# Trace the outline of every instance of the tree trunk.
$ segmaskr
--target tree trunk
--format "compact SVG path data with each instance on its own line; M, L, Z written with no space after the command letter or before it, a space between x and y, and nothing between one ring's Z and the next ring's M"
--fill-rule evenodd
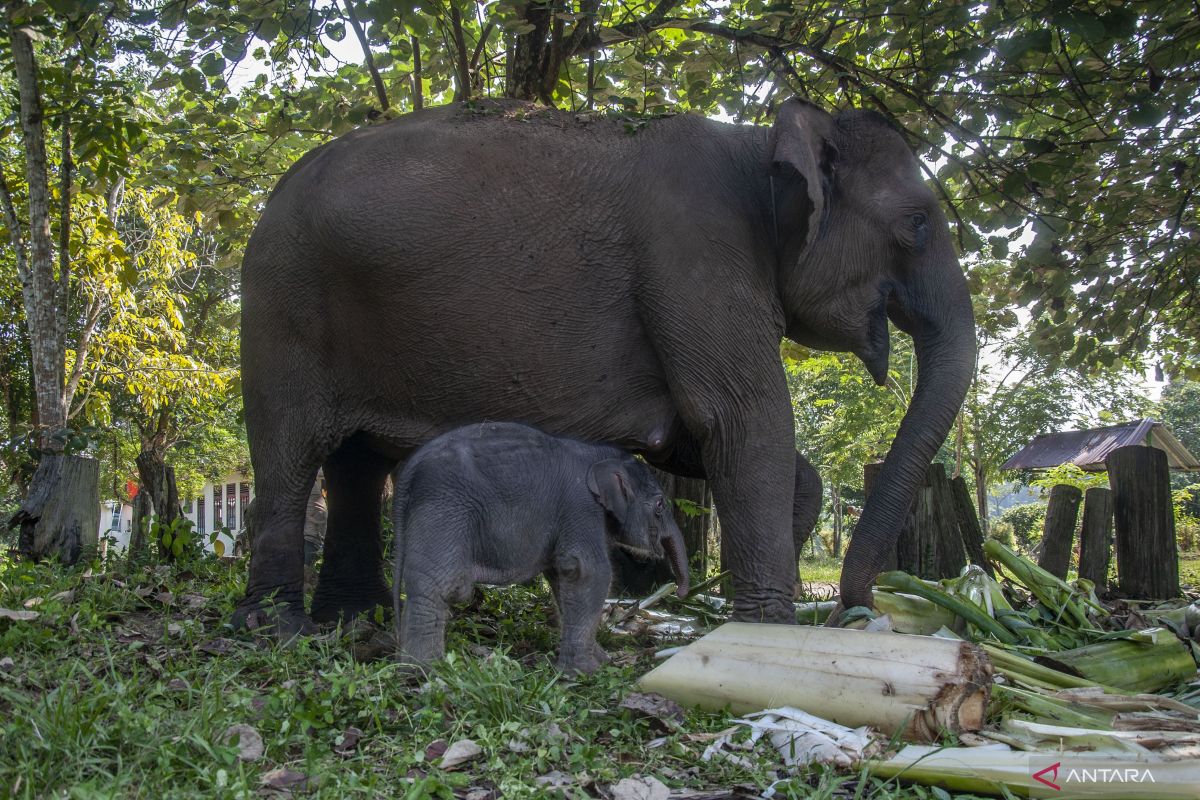
M963 545L971 563L981 567L990 576L994 577L994 571L990 562L985 556L983 550L984 534L977 516L964 478L960 475L949 481L957 522Z
M1078 512L1082 494L1078 488L1060 483L1052 488L1048 504L1044 525L1041 552L1038 562L1039 566L1059 578L1065 578L1070 566L1074 538L1078 517Z
M708 563L708 541L710 524L712 517L712 494L707 482L703 479L676 477L672 499L686 499L707 512L688 516L678 506L673 504L676 521L683 535L689 562L693 570L697 570L700 575L707 575Z
M841 550L843 519L843 510L841 498L840 487L835 484L831 488L831 493L833 517L833 536L830 549L832 558L840 558L841 554Z
M127 555L128 560L132 562L145 555L148 542L148 529L154 510L150 496L147 492L139 490L132 503L131 535Z
M1106 461L1113 498L1119 590L1127 596L1142 599L1169 599L1179 596L1178 556L1167 458L1165 452L1156 448L1140 446L1120 447L1110 453Z
M1111 489L1096 487L1087 490L1084 500L1083 519L1080 538L1079 576L1093 582L1097 590L1101 592L1107 590L1107 579L1111 556L1113 521L1113 498Z
M165 464L165 453L154 449L140 451L136 459L140 484L139 498L146 496L147 502L143 513L155 515L161 524L168 525L181 516L181 512L173 467ZM169 548L163 548L159 541L159 553L162 558L169 559L172 555Z
M29 249L28 266L20 278L32 356L32 370L39 421L50 433L61 429L66 421L63 397L65 366L65 324L63 320L58 283L54 278L54 259L50 221L51 204L48 180L48 166L43 121L43 113L32 41L26 33L10 21L12 56L17 82L29 201ZM35 479L31 492L39 488Z
M973 464L973 468L976 490L976 503L978 514L977 519L982 532L985 538L989 530L989 509L985 471L977 453Z
M96 550L100 517L99 482L99 462L90 458L55 453L43 455L32 480L29 494L10 521L10 526L20 525L17 551L34 560L57 556L64 564L73 564Z

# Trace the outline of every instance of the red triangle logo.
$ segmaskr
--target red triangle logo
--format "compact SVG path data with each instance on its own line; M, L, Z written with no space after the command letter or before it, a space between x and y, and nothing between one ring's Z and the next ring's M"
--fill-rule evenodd
M1061 791L1061 786L1054 782L1058 779L1058 772L1062 762L1055 762L1055 763L1037 772L1032 775L1033 779L1057 791ZM1044 777L1047 773L1052 773L1052 779Z

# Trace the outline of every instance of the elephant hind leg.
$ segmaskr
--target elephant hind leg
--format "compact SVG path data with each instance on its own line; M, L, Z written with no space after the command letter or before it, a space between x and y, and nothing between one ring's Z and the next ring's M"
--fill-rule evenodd
M820 513L823 498L822 491L822 483L819 473L798 450L795 455L795 488L793 498L792 523L793 536L797 558L801 555L801 549L811 536Z
M372 611L376 606L391 609L392 598L384 576L384 545L381 528L382 496L385 481L397 462L371 448L360 434L347 439L326 459L324 469L327 491L328 520L324 543L324 559L312 605L312 618L319 622L347 621L359 614Z
M305 433L312 425L291 424L296 418L283 416L275 419L247 419L254 459L256 487L250 546L251 554L246 594L233 615L232 622L237 627L257 627L272 622L281 636L313 631L313 627L304 613L303 554L302 535L306 502L323 454L321 444Z

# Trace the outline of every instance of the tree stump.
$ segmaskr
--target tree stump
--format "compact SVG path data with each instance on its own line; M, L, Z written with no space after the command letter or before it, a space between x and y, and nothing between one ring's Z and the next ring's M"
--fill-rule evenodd
M1038 563L1040 567L1060 578L1065 578L1070 565L1075 531L1082 494L1078 488L1063 484L1057 484L1051 490L1043 529L1042 548Z
M56 453L42 456L31 482L29 494L9 522L10 527L19 525L18 552L34 561L57 555L63 564L74 564L87 554L96 552L100 517L99 478L99 462L91 458Z
M1098 591L1104 591L1107 587L1107 579L1111 557L1113 520L1113 495L1110 489L1096 487L1087 490L1084 498L1083 515L1080 538L1079 576L1093 582Z
M966 564L966 557L955 511L953 495L943 465L934 462L927 471L925 481L918 489L906 523L902 529L896 545L896 568L922 578L935 579L957 576Z
M994 577L994 571L990 562L986 557L983 550L984 534L964 478L961 475L950 480L950 487L959 530L964 548L971 563L981 567L988 575Z
M1179 593L1178 560L1173 506L1170 488L1168 463L1166 453L1156 448L1135 445L1119 448L1110 453L1106 460L1113 497L1116 550L1119 590L1128 597L1143 599L1165 599L1177 597Z

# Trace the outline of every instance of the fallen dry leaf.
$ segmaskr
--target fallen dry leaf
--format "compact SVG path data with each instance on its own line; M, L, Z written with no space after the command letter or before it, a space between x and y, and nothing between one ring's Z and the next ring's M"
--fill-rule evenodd
M65 590L54 595L49 599L60 601L65 604L69 604L73 602L75 597L75 590Z
M233 649L233 645L229 640L222 638L217 638L200 644L197 649L200 651L210 655L223 655L228 653Z
M685 712L681 706L659 694L651 693L631 693L620 702L619 708L631 711L636 715L656 721L668 728L674 728L684 720Z
M559 770L554 770L543 775L536 777L534 782L537 786L550 789L567 787L576 784L573 777Z
M354 726L350 726L340 735L333 748L334 752L342 756L348 756L352 754L363 736L363 731Z
M13 610L5 608L0 608L0 618L5 618L14 621L30 621L36 619L40 616L39 612L28 610Z
M611 787L611 793L613 800L668 800L670 793L669 788L656 778L651 776L643 777L636 777L623 779Z
M154 594L154 599L161 604L169 606L174 603L174 595L168 591L162 591Z
M183 634L184 628L182 624L176 623L169 623L167 626L167 633L172 636L179 636Z
M33 608L38 605L44 602L43 598L39 596L29 598L24 601L23 606L27 609Z
M10 657L0 658L0 671L5 672L11 672L15 667L15 661Z
M432 763L436 759L440 758L446 751L448 747L448 743L444 740L439 739L434 741L425 748L424 754L426 762Z
M238 748L238 756L240 760L249 762L257 760L263 756L265 750L263 741L259 733L251 726L239 723L229 726L220 739L223 744L236 744Z
M203 607L207 604L207 599L204 595L189 593L181 596L180 598L189 609L197 609Z
M281 791L290 791L294 789L303 789L307 787L309 780L307 775L285 767L272 770L263 774L260 780L265 788Z
M184 678L177 677L170 680L166 685L167 689L174 691L185 691L190 689L190 685Z
M462 739L451 744L445 751L439 764L440 768L444 770L452 770L471 760L483 754L482 748L475 742L469 739Z

